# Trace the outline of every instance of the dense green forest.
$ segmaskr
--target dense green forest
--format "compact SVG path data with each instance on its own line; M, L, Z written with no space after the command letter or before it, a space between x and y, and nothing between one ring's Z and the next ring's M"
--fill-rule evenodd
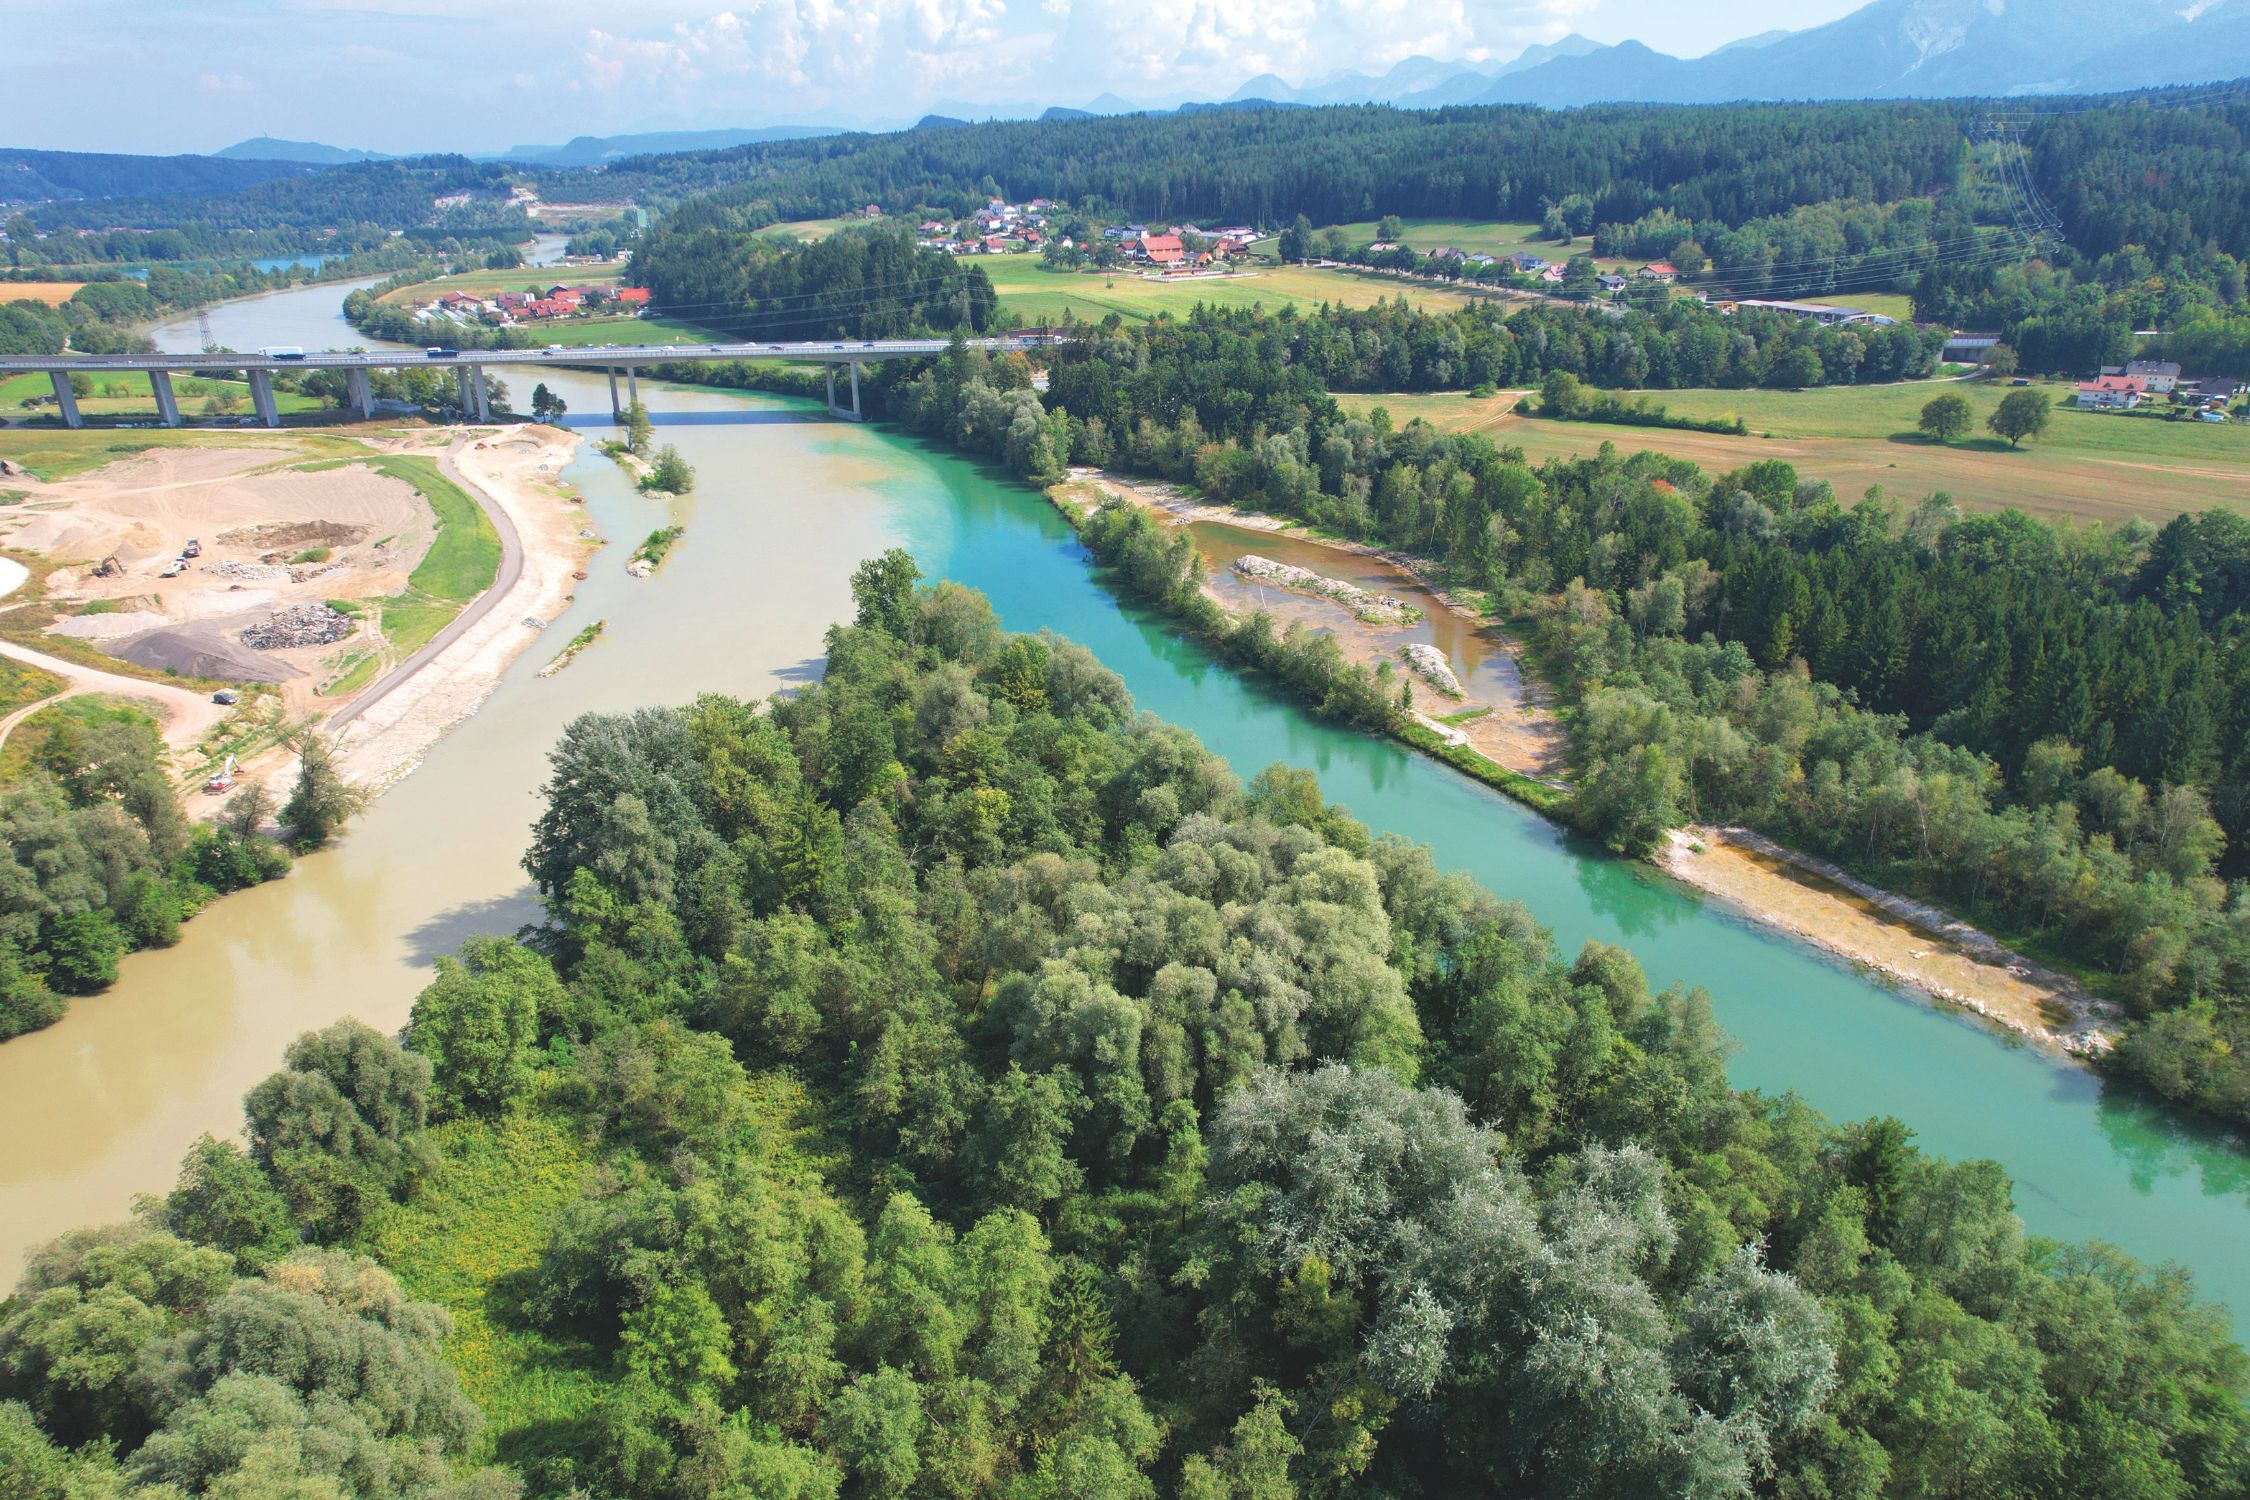
M99 230L122 224L143 230L201 228L221 230L332 229L369 225L388 230L450 222L462 227L513 227L524 239L530 231L521 207L509 201L513 175L509 168L456 156L434 156L416 159L350 163L207 196L160 190L155 183L141 192L84 201L38 204L24 214L40 232ZM454 208L439 210L437 200L467 194L468 201Z
M181 923L218 895L285 874L289 855L259 830L270 806L244 800L220 823L189 823L165 769L163 747L151 721L136 712L89 710L71 704L49 725L27 725L17 731L14 754L36 728L38 742L21 771L0 785L0 1040L59 1020L71 997L105 988L117 978L119 960L128 950L176 943Z
M634 245L631 278L652 292L652 306L747 339L796 340L839 334L857 338L884 338L927 330L981 333L992 324L998 299L982 266L939 251L916 248L912 235L900 229L845 232L799 248L751 234L761 223L714 203L683 206Z
M237 159L202 155L161 156L57 151L0 147L0 201L22 204L48 199L106 199L163 196L183 197L220 195L273 180L304 178L322 169L300 162Z
M2100 1249L2026 1241L1995 1167L1927 1159L1891 1120L1836 1127L1795 1101L1733 1093L1704 996L1651 992L1621 949L1559 954L1528 914L1325 804L1309 774L1275 766L1245 786L1190 735L1135 713L1121 681L1067 641L1003 633L983 600L890 554L860 569L857 623L831 632L826 681L764 708L723 698L574 722L559 745L526 864L550 912L528 943L477 939L417 999L403 1046L349 1021L300 1039L246 1102L249 1150L203 1141L135 1224L74 1234L37 1254L0 1327L0 1456L21 1495L743 1497L1015 1496L1027 1500L1390 1495L2184 1496L2238 1493L2250 1474L2244 1357L2182 1279Z

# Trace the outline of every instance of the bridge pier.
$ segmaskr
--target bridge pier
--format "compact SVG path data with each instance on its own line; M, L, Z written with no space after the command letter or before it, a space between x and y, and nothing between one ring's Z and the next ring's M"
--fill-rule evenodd
M637 366L630 366L626 368L628 398L630 404L639 402L637 387Z
M246 369L246 373L255 410L262 423L269 428L275 428L281 425L271 381L271 374L267 369Z
M475 417L480 424L493 421L488 389L481 366L472 365L465 368L468 378L468 389L473 397Z
M182 425L181 415L168 371L150 370L148 374L160 421L167 427L177 428Z
M847 361L850 387L851 404L848 410L838 405L836 397L835 364L830 363L826 369L827 407L830 416L840 419L854 421L864 420L859 398L858 379L859 361Z
M71 388L69 374L61 370L48 371L60 413L66 425L74 429L84 427L84 419L77 405L75 394Z
M613 420L623 422L624 410L620 398L616 367L611 367L607 371L609 391L611 399Z
M369 373L365 367L354 367L346 370L346 392L347 404L362 421L371 420L374 414L374 404Z

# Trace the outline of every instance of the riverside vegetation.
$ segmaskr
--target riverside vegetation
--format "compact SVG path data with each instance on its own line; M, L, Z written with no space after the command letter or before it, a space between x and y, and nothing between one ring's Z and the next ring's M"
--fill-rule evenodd
M2250 1470L2244 1357L2182 1279L2099 1248L2025 1241L1997 1168L1927 1159L1894 1121L1834 1126L1795 1101L1732 1092L1704 996L1650 992L1623 950L1557 954L1528 914L1325 804L1309 774L1275 766L1244 786L1189 734L1135 714L1121 682L1067 641L1003 633L983 600L890 554L860 569L857 622L831 631L826 681L763 707L723 698L574 722L562 740L526 861L549 916L525 941L473 939L418 998L403 1046L348 1021L302 1038L246 1102L249 1150L205 1140L132 1224L70 1235L38 1254L0 1324L0 1462L22 1495L810 1497L1267 1497L1449 1493L2176 1496L2238 1492Z
M1943 494L1904 507L1876 491L1847 506L1825 484L1771 460L1716 476L1654 453L1529 464L1486 439L1341 411L1312 361L1282 357L1313 319L1205 309L1185 320L1103 324L1056 351L1043 395L1020 356L994 360L959 345L930 364L894 362L865 387L912 430L991 457L1038 483L1085 463L1197 486L1203 496L1412 553L1523 622L1563 694L1579 774L1569 816L1622 852L1642 854L1682 821L1742 821L1884 884L1936 900L2094 979L2133 1011L2111 1064L2170 1099L2237 1123L2250 1114L2250 585L2250 522L2223 510L2113 530L2062 530L2015 513L1967 517ZM1135 588L1339 717L1386 729L1396 721L1396 687L1310 634L1204 618L1192 545L1095 527L1087 540Z

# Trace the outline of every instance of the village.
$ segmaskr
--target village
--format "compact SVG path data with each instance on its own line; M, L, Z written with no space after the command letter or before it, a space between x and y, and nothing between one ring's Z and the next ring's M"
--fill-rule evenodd
M645 287L553 284L544 288L533 287L482 295L462 290L448 290L427 301L416 300L407 304L415 313L449 318L457 322L502 326L543 323L583 316L604 315L639 315L647 311L652 293Z

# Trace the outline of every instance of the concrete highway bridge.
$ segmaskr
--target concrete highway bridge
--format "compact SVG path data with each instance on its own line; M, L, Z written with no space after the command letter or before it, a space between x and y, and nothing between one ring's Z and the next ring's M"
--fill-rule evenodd
M663 364L759 361L827 364L827 405L832 416L860 421L859 366L869 361L944 353L949 339L891 339L874 341L580 346L509 349L397 349L178 354L169 353L0 358L0 373L48 374L61 415L70 428L85 425L69 380L70 375L138 372L148 377L163 425L178 427L184 421L170 381L174 372L244 372L258 419L270 427L281 425L271 383L274 372L344 371L348 404L365 420L375 414L369 371L387 369L451 369L457 377L462 411L483 423L492 419L483 372L488 367L599 369L608 373L613 413L622 417L626 401L637 399L637 374L642 367ZM969 341L991 353L1050 347L1057 335L1031 334ZM837 401L837 366L848 371L850 404L842 407Z

